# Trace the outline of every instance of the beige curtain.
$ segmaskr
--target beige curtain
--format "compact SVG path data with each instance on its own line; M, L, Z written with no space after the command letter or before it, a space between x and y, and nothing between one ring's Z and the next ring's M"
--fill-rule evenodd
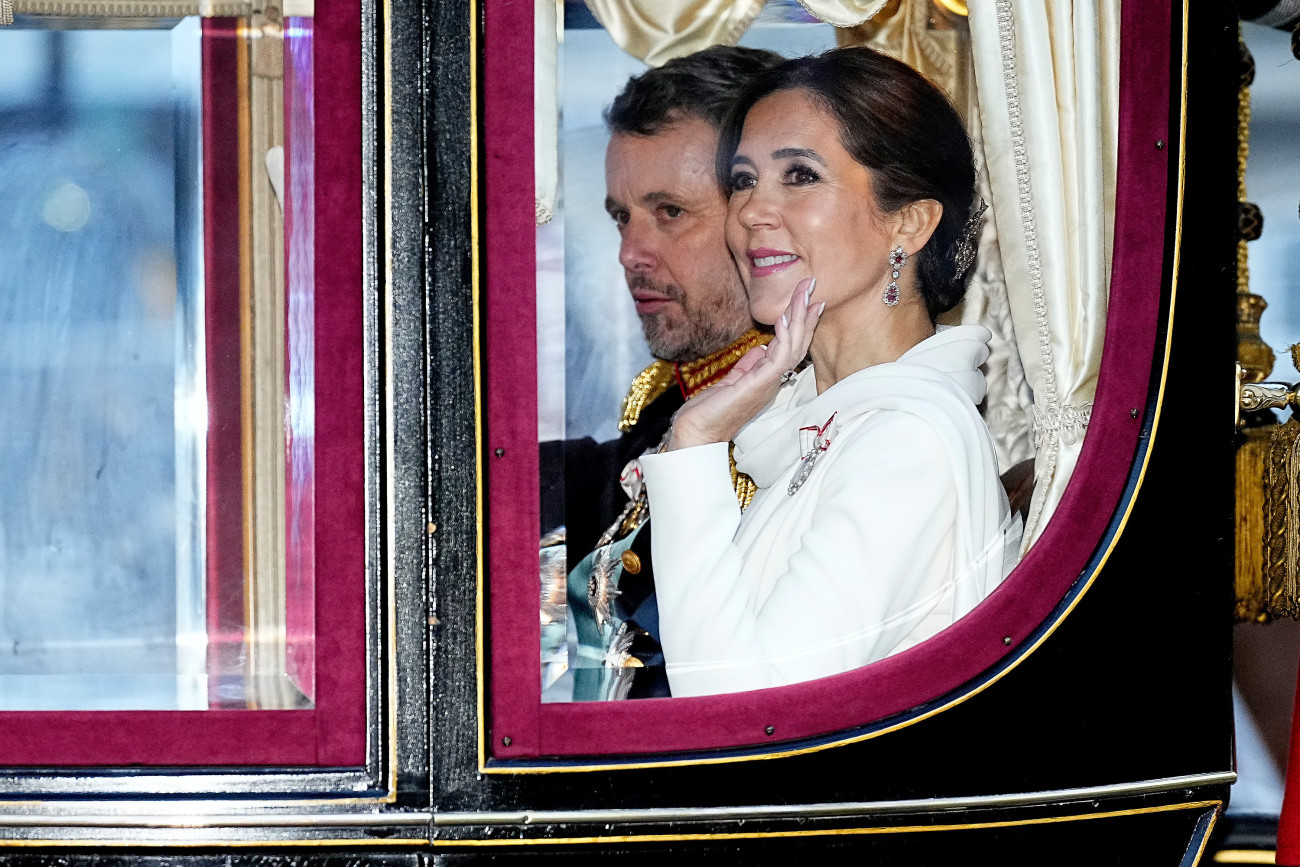
M765 0L586 0L588 8L622 50L656 68L670 59L690 54L713 45L735 43L762 9Z
M891 0L868 19L837 31L837 41L840 46L865 45L902 61L920 71L946 92L953 104L967 120L971 93L970 37L965 18L930 0Z
M837 35L839 45L866 45L911 65L945 91L969 128L976 157L979 194L990 205L979 240L979 252L963 303L940 319L943 324L979 324L991 329L990 356L984 367L988 390L983 414L993 436L1000 468L1004 472L1033 456L1029 419L1032 397L1019 356L1006 283L1003 274L994 214L1000 206L994 199L983 158L981 121L974 89L969 28L963 16L931 0L893 0L878 14L859 26L843 29Z
M535 0L534 43L534 119L535 127L536 223L541 226L551 220L555 209L558 179L558 47L562 14L556 10L559 0Z
M890 0L799 0L800 4L810 13L825 22L839 28L854 27L873 17L887 5Z
M684 56L714 45L736 43L764 7L765 0L586 0L587 6L613 39L625 51L655 68L672 58ZM837 27L849 27L861 24L886 6L889 0L799 0L802 6L818 18Z
M980 324L991 330L990 355L984 365L987 389L982 415L993 437L1000 469L1003 473L1020 463L1034 457L1030 419L1032 415L1032 394L1021 359L997 231L997 204L990 204L979 238L978 254L963 302L940 320L945 323ZM986 203L995 202L983 153L979 107L973 99L966 109L976 160L978 193Z
M1090 417L1102 350L1112 246L1118 114L1118 0L986 0L970 5L970 27L984 150L996 212L996 225L1015 331L1026 376L1032 389L1036 485L1024 539L1027 549L1053 513L1073 472Z

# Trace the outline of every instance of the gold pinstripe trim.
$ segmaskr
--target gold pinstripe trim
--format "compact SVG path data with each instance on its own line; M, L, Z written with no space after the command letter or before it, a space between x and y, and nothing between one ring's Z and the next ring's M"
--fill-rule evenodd
M595 844L730 840L873 835L995 829L1123 817L1200 809L1221 809L1223 802L1217 799L1154 807L1049 817L940 825L919 825L801 830L774 832L739 832L704 834L657 834L574 837L570 838L433 840L433 847L471 846L478 847L576 845Z
M215 847L230 848L263 847L269 848L290 847L349 847L426 846L431 844L430 839L396 838L340 838L313 840L291 839L235 840L196 840L187 838L183 839L156 840L74 839L67 840L29 839L0 839L0 847L45 848L55 847L78 848L211 848Z
M1276 864L1276 850L1253 850L1227 849L1216 852L1213 858L1213 863L1240 864L1261 864L1272 865Z
M470 117L470 190L471 293L475 439L476 523L475 553L477 568L475 625L476 679L478 734L478 764L481 769L486 763L486 752L484 642L484 592L485 588L483 452L482 365L481 267L479 148L479 126L478 93L480 72L478 58L478 0L468 0L470 89L469 98Z
M1199 865L1207 847L1218 819L1222 812L1221 807L1214 811L1210 818L1192 863L1192 867Z

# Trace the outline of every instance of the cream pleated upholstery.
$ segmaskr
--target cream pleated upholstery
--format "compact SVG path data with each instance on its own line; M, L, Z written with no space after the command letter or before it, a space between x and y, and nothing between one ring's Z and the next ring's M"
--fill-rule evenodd
M996 226L1020 356L1033 394L1036 487L1024 538L1027 549L1058 505L1077 460L1090 416L1102 351L1112 247L1118 114L1119 0L987 0L971 4L970 29L986 161L996 209Z

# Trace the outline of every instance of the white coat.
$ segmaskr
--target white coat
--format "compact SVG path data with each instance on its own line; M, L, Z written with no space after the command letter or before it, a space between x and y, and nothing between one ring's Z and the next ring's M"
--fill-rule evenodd
M673 696L716 694L789 684L851 670L908 648L932 636L968 612L1000 583L1017 559L1021 521L1009 512L990 435L976 408L985 393L980 365L987 358L989 331L977 325L942 329L894 362L859 370L818 396L811 367L780 389L772 402L735 439L735 464L758 484L758 493L742 515L731 485L727 443L715 443L641 458L654 520L652 547L664 655ZM810 448L825 446L794 493L788 490Z

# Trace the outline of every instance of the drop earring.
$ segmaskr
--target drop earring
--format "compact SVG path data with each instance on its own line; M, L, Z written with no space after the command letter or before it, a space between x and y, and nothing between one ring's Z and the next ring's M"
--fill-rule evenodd
M886 306L893 307L899 303L900 297L900 289L897 283L902 267L906 263L908 255L900 245L889 253L889 263L892 269L892 277L883 294L883 302Z

